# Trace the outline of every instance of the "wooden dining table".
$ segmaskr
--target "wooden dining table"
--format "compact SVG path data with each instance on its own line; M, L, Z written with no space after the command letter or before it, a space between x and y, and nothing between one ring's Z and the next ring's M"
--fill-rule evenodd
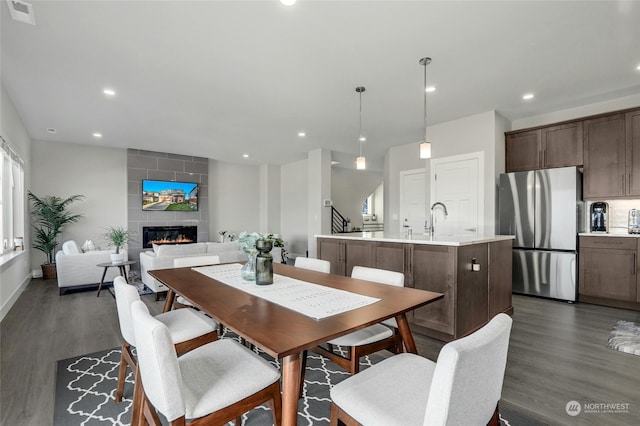
M325 318L317 319L230 286L188 267L150 271L149 274L169 288L164 309L170 309L176 294L180 295L248 342L280 361L282 378L282 425L287 426L296 425L298 402L300 389L302 352L315 346L345 334L395 317L406 352L417 353L414 340L407 321L406 313L414 309L442 298L443 294L410 288L385 285L338 275L317 272L282 264L274 264L274 274L281 275L303 281L380 299L372 304Z

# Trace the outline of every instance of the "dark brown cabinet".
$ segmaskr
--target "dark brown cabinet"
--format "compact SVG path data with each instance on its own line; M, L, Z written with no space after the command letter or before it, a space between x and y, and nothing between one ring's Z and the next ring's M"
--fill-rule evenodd
M628 193L628 176L626 160L625 114L615 114L584 121L584 185L583 194L585 199L593 199L617 197L625 197Z
M418 332L426 329L449 335L455 335L454 321L456 293L456 279L455 272L456 248L449 246L415 245L413 252L413 279L415 288L432 291L444 294L444 298L437 302L415 309L409 318L411 324L418 327Z
M640 109L634 111L628 112L625 116L626 157L627 161L626 168L629 174L629 181L628 194L632 196L640 196Z
M331 263L331 274L345 275L346 266L345 265L345 244L343 240L333 239L326 239L318 239L317 243L319 256L318 257Z
M639 285L638 278L638 243L640 239L633 237L615 237L602 236L598 237L580 237L579 258L579 301L632 309L640 309L640 301L638 289Z
M523 131L507 132L505 141L506 145L506 172L512 172L571 166L581 166L583 162L583 137L582 122L572 122L568 123Z
M541 168L540 154L541 136L540 128L535 130L515 133L510 133L506 135L506 172L512 172L532 170L536 170Z
M458 246L377 241L319 237L318 242L318 258L332 262L332 273L350 275L353 266L360 265L401 272L405 273L405 286L442 293L445 297L438 301L416 309L408 314L408 319L414 331L446 341L461 337L472 332L483 325L492 317L500 312L512 313L511 294L511 259L512 240L506 240L488 243ZM479 265L479 272L472 269L473 262Z
M331 265L331 273L341 275L350 275L354 266L376 267L374 263L375 256L374 246L367 242L356 240L349 240L347 245L347 240L331 239L318 239L318 252L323 254L321 259L330 261Z
M542 168L549 168L573 166L579 166L583 165L583 126L582 122L574 122L565 124L547 127L541 129Z

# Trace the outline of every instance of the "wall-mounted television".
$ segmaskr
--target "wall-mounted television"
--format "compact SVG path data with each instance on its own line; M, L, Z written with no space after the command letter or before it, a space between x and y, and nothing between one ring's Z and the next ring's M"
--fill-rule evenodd
M199 183L169 181L151 180L142 180L142 209L146 211L198 211L198 199Z

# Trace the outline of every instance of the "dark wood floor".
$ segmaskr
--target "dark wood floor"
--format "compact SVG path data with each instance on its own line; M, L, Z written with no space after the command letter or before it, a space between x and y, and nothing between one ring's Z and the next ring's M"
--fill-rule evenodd
M609 350L605 346L611 327L619 320L640 322L640 312L601 307L593 305L565 303L514 295L514 324L503 391L503 405L514 407L553 425L640 425L640 357ZM56 361L117 346L121 343L114 299L105 291L96 299L94 291L59 296L55 282L37 279L32 281L0 325L0 367L1 371L0 392L1 425L40 426L52 424ZM572 418L566 414L565 405L571 400L601 404L629 404L629 414L584 413ZM419 352L430 359L436 358L443 343L416 335ZM153 314L161 312L163 302L156 302L153 296L142 296Z

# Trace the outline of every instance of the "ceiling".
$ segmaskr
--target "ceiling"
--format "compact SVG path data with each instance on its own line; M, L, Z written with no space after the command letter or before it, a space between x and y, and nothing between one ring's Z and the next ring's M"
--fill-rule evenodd
M363 150L371 168L380 169L384 153L391 147L420 141L423 137L423 68L417 61L428 55L433 61L427 68L428 84L437 88L427 96L429 126L494 109L509 121L640 92L640 2L626 1L465 2L453 1L300 1L293 7L282 6L277 0L249 1L32 1L36 26L12 20L5 0L1 5L1 78L31 138L37 140L140 149L201 156L234 163L283 164L307 158L308 151L326 147L341 164L353 168L358 148L359 97L354 88L365 85L362 101ZM107 87L117 91L112 98L101 93ZM533 92L536 98L524 102L522 94ZM100 140L91 135L100 131Z

